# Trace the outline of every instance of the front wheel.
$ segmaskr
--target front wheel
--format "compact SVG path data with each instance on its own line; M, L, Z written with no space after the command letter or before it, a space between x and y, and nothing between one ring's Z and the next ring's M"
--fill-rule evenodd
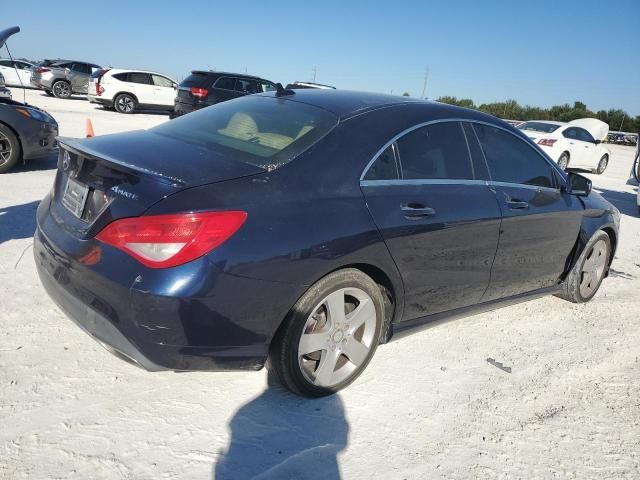
M347 386L362 373L373 356L378 345L384 317L384 303L381 291L375 282L361 271L354 269L345 269L330 274L320 280L303 295L292 309L272 342L268 367L275 373L278 380L294 393L309 397L318 397L331 394Z
M603 155L599 162L596 171L595 169L595 173L600 174L604 173L608 165L608 157L607 155Z
M0 124L0 173L5 173L15 166L21 157L21 146L19 141L15 134L7 127Z
M610 239L607 233L601 230L594 234L587 244L579 258L569 274L564 284L563 290L558 296L574 303L583 303L591 300L599 288L608 268L611 251L611 244Z
M117 112L125 114L130 114L135 110L136 106L136 101L131 95L127 94L121 94L116 97L114 103L114 107Z

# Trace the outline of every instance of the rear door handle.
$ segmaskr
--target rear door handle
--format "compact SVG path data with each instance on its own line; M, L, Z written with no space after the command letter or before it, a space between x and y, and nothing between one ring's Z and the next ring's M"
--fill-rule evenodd
M435 210L421 203L410 202L400 204L400 208L406 218L411 219L418 219L435 215Z
M527 209L529 208L529 204L527 202L518 200L517 199L513 199L506 202L509 208L513 210L520 210Z

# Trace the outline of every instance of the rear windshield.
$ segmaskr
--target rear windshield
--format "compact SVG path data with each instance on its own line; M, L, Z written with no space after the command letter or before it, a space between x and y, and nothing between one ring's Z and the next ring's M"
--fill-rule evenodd
M205 72L199 73L194 72L183 80L180 85L186 87L211 87L217 77L214 77L209 74Z
M253 95L217 104L162 124L150 130L156 133L187 142L204 146L213 150L224 150L228 157L266 169L272 170L286 164L312 145L334 128L338 122L337 116L325 110L309 105L289 100Z
M560 127L559 125L542 122L526 122L517 126L518 129L528 131L533 131L547 133L552 133Z

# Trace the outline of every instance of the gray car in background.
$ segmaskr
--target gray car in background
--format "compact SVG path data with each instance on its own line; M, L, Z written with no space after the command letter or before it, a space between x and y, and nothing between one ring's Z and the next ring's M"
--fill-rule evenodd
M58 60L46 60L32 67L30 80L32 86L44 90L47 94L60 98L68 98L73 94L87 94L88 84L92 73L102 68L99 65L80 61L56 59Z

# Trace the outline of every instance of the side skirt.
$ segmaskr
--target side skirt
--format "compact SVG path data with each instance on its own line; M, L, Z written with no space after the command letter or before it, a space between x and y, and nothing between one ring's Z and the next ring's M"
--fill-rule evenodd
M561 289L561 284L555 286L537 290L500 299L490 301L445 312L417 318L392 325L391 340L398 339L415 332L423 330L454 320L490 311L546 296L559 292Z

